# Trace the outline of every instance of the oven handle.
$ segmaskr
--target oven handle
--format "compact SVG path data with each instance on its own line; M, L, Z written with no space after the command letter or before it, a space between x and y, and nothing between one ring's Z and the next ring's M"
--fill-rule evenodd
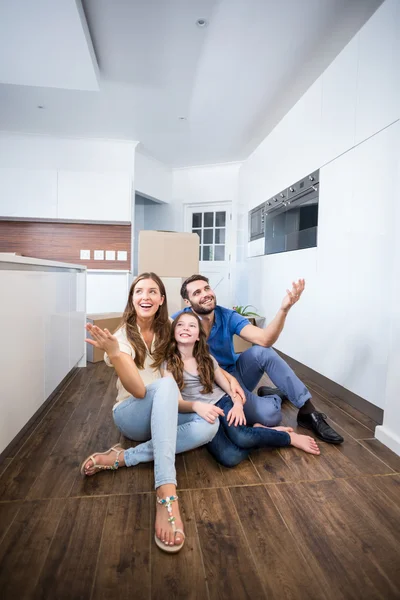
M269 210L266 208L266 216L271 214L280 209L286 209L287 205L296 203L297 204L299 200L303 200L304 199L311 194L315 194L319 190L316 184L300 193L293 197L288 199L276 206L272 206Z

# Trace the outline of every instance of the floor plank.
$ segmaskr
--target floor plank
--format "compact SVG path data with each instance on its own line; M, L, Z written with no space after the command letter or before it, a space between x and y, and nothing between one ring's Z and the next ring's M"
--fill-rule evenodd
M27 502L23 503L15 518L4 537L0 547L0 597L4 600L19 598L31 598L37 583L40 573L45 562L49 546L59 523L65 504L65 500L47 500L45 501Z
M8 502L4 503L0 503L0 545L2 540L6 534L21 506L21 502Z
M190 451L189 453L185 453L184 458L186 469L188 485L190 489L220 487L224 481L220 465L215 461L206 449L203 447Z
M306 597L325 600L326 596L325 588L326 582L320 573L320 580L316 579L301 551L263 485L250 487L231 488L230 492L252 553L269 599L273 600L288 599L295 600Z
M84 393L81 404L75 410L48 456L44 462L42 469L27 495L28 499L52 497L67 497L76 479L80 481L79 470L81 462L90 451L89 449L96 427L104 432L105 439L102 444L107 442L106 434L109 426L111 409L109 408L111 387L115 387L112 370L104 364L101 368L97 369L92 378L90 386ZM113 441L117 442L119 436L114 427ZM93 486L98 487L100 481L98 477ZM106 403L108 411L100 412ZM89 478L94 481L95 477ZM106 449L103 444L102 449Z
M372 452L375 456L381 460L392 469L396 472L400 474L400 457L393 452L378 440L374 438L370 439L360 440L360 444Z
M333 404L335 406L339 408L359 422L373 433L378 423L349 404L346 401L331 393L313 381L306 377L302 379L312 394L316 393L321 397Z
M398 567L400 558L399 545L377 514L373 520L368 504L355 490L350 490L349 480L338 480L324 482L302 483L286 486L269 486L268 491L295 539L302 547L306 558L313 571L321 564L328 582L327 588L335 591L336 598L352 599L367 598L376 598L387 600L398 598L400 591L400 573Z
M116 590L118 590L117 596L119 600L131 599L146 600L150 599L150 548L152 544L152 530L150 522L150 509L154 508L153 496L149 494L140 494L133 496L114 496L109 498L100 548L93 593L93 598L97 600L108 600L116 596Z
M72 600L84 598L90 598L97 561L107 506L107 498L75 498L65 500L65 509L52 542L37 585L35 591L34 597L38 599L64 599Z
M31 436L29 436L25 443L22 442L18 453L10 465L0 478L0 500L11 500L24 499L43 468L43 464L54 447L68 421L81 400L83 395L88 387L95 370L90 370L80 369L78 374L64 391L53 407L43 418Z
M314 391L313 394L312 402L318 410L327 414L329 420L335 429L335 424L339 426L355 439L370 438L372 433L370 429L366 427L361 423L350 415L328 401L320 394Z
M151 600L163 600L167 598L194 600L203 600L208 597L208 593L194 514L191 492L182 490L179 494L179 503L186 537L183 549L176 555L172 557L158 548L154 542L152 533L151 554ZM152 531L154 528L154 518L155 510L152 505ZM155 504L155 499L153 495L152 500ZM173 559L173 565L170 564Z
M258 573L246 539L237 517L233 502L227 489L215 489L211 490L196 490L192 492L194 510L208 585L210 600L233 599L265 598L265 591Z

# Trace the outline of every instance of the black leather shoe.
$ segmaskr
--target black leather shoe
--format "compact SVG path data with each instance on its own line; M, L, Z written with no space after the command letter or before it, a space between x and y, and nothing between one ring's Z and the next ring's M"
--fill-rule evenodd
M331 428L326 421L327 417L325 414L314 410L311 414L298 414L297 421L301 427L312 430L317 437L325 442L335 444L341 444L344 440L342 436L341 436Z
M257 395L261 397L275 395L279 396L281 399L283 401L288 399L286 395L278 388L273 388L266 386L261 386L257 391Z

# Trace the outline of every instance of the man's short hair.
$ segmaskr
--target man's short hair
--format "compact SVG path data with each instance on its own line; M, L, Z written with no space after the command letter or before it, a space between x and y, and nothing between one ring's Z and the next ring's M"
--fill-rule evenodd
M192 282L195 281L199 281L197 280L205 281L208 285L209 281L210 280L206 277L202 275L198 274L194 274L188 278L184 281L181 287L180 293L182 298L187 300L189 299L187 289L187 285Z

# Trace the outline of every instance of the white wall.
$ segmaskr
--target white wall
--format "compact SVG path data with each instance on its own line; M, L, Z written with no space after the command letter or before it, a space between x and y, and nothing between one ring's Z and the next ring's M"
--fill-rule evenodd
M398 184L397 162L400 150L400 57L400 0L386 0L370 20L242 166L239 177L239 231L246 233L249 210L317 168L321 168L320 205L318 248L239 261L237 295L241 303L252 303L270 319L274 316L288 285L299 277L306 277L307 288L302 300L293 310L277 346L284 352L380 407L384 407L388 364L392 362L393 348L390 344L389 332L395 318L388 296L394 277L393 259L395 236L394 214Z
M137 193L168 203L170 203L172 198L172 169L166 165L144 154L138 149L135 158L135 189Z

